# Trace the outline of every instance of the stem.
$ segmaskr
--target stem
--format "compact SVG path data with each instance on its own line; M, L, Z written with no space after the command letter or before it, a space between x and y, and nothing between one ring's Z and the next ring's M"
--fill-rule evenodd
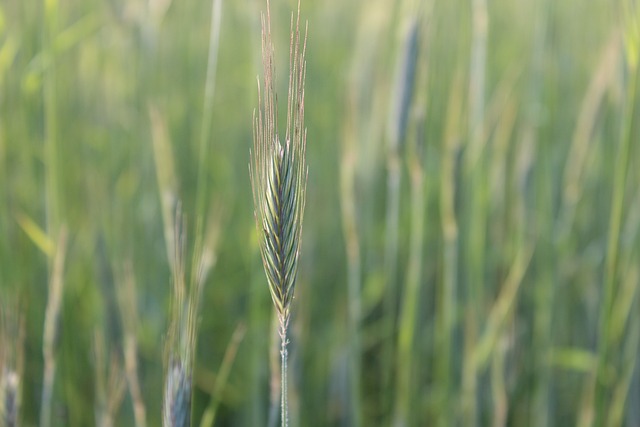
M279 318L277 314L272 316L271 326L269 332L269 359L270 381L269 404L268 420L267 427L276 427L279 425L280 407L281 381L281 362L278 357L279 349L279 345L278 341L282 341L280 330Z
M443 263L442 282L438 299L436 347L438 351L434 373L436 383L441 391L444 402L452 402L451 391L455 379L452 370L452 347L454 331L456 320L456 299L458 283L459 234L455 206L455 195L458 190L455 171L456 154L459 149L459 140L462 99L462 86L461 77L457 76L453 81L449 97L442 154L442 165L440 195L440 211L443 245ZM452 411L447 407L451 404L443 404L438 410L435 426L445 427L452 425Z
M620 237L622 225L627 176L630 163L632 142L637 131L636 122L638 104L637 99L637 90L640 85L640 68L630 70L633 73L629 82L625 118L622 138L615 161L615 172L612 192L611 211L609 226L608 246L606 258L603 298L599 328L598 362L595 380L595 397L596 418L595 425L600 426L604 425L606 413L606 390L610 385L605 373L613 350L610 333L613 304L619 285L618 270Z
M226 385L230 371L237 354L238 348L246 332L246 327L244 323L240 323L235 329L230 342L224 354L222 362L219 369L211 395L209 404L201 418L200 427L213 427L216 416L217 410L220 403L220 396Z
M288 427L288 413L287 390L287 359L288 355L287 348L288 341L287 340L287 327L285 323L281 322L280 330L281 342L281 427Z
M57 0L44 0L44 29L42 43L44 52L50 56L51 61L43 76L43 91L45 134L44 143L46 203L46 227L49 237L53 239L60 239L59 233L60 214L57 135L58 131L56 89L56 65L55 50L52 44L55 38L57 29ZM53 290L61 288L61 280L56 280L55 266L50 266L50 280L49 293L46 310L43 343L43 360L44 365L40 419L40 427L49 427L51 423L51 407L56 368L55 342L56 327L60 306L60 293ZM58 250L55 257L64 259L64 255Z
M384 303L384 318L383 322L385 343L383 347L382 362L382 381L381 385L382 395L382 404L385 412L389 409L392 398L390 394L392 373L394 364L393 357L394 332L396 328L397 304L398 287L397 282L397 262L398 246L401 176L401 160L397 150L393 150L389 153L388 164L388 171L386 211L385 249L384 260L386 284L386 291Z
M358 233L358 211L356 207L355 183L356 165L358 154L357 137L355 129L356 117L353 96L349 96L348 114L340 172L340 179L341 189L340 194L343 230L347 257L347 289L348 311L349 359L349 396L350 402L349 425L355 427L361 427L361 397L360 386L361 352L359 325L361 316L361 260L360 243Z
M137 357L138 353L137 349L136 336L131 332L127 332L125 338L125 348L124 352L125 364L125 370L127 374L127 380L132 401L133 407L135 427L147 427L146 416L146 408L142 397L142 393L138 376L138 368Z
M462 397L464 426L471 427L478 425L478 387L477 368L472 352L477 343L478 325L482 315L480 307L484 304L485 285L484 280L485 273L486 215L485 155L484 148L486 141L484 134L485 108L485 86L487 62L487 53L488 9L486 0L473 0L471 4L472 11L472 34L470 58L469 99L469 139L465 152L466 199L470 204L464 208L467 226L465 232L465 259L467 295L466 307L467 317L465 324L465 352L462 371Z
M394 419L393 425L399 427L411 425L411 407L413 387L412 376L414 372L414 351L416 336L416 319L418 308L419 295L421 280L421 271L423 264L422 248L424 232L425 203L424 186L424 174L419 153L415 153L415 158L410 162L411 184L411 227L410 252L404 297L401 309L397 348L396 399Z
M43 336L43 354L44 366L42 396L40 416L40 427L49 427L51 424L51 414L53 390L57 363L56 358L55 343L58 332L58 323L62 301L63 283L63 273L66 251L67 238L66 227L62 227L60 233L55 254L49 286L48 293Z
M52 42L57 34L57 0L44 0L44 28L42 42L43 50L50 58L50 62L44 73L43 80L44 127L45 188L46 218L46 229L50 238L57 239L60 225L60 206L58 154L58 127L56 75L56 51Z
M205 90L203 104L203 114L200 131L199 148L199 156L196 189L196 215L201 215L199 218L205 217L206 180L206 161L208 153L207 146L210 135L213 110L213 104L215 89L215 82L217 66L218 50L220 35L221 17L222 11L221 0L212 0L212 6L208 58L205 83Z
M553 223L548 220L554 216L554 182L546 168L537 166L534 179L536 207L536 213L532 216L535 232L535 240L540 249L536 251L534 262L534 289L533 298L534 308L532 345L538 350L533 357L533 365L537 380L532 389L533 427L544 427L552 424L553 404L553 377L546 356L552 350L554 333L553 322L555 294L557 248L553 242ZM538 19L535 25L534 54L534 70L539 76L543 75L543 60L546 43L547 20L549 12L546 2L541 2ZM542 127L541 123L533 123L534 138L539 140L535 156L542 165L552 164L553 147L548 143L549 139L543 134L549 131ZM538 93L537 97L544 96L544 82L537 77L532 89ZM553 111L557 104L553 99L541 99Z

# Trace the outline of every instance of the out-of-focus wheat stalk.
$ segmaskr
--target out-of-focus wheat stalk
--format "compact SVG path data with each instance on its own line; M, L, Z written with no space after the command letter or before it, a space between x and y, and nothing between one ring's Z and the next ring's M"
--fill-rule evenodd
M306 130L304 126L304 96L306 33L301 46L299 26L300 20L300 3L295 23L293 13L291 19L290 63L286 135L283 143L278 136L274 59L274 48L271 40L270 5L267 0L267 14L262 16L262 42L264 81L264 99L262 99L259 86L259 111L254 116L254 140L250 164L250 173L253 192L256 224L260 237L261 254L272 298L278 319L281 342L281 424L287 426L287 332L297 272L297 266L300 247L307 179L306 148Z
M66 227L62 226L59 233L48 289L48 296L45 315L43 338L43 347L44 367L40 422L40 427L48 427L51 422L52 397L56 368L56 355L55 351L56 339L58 332L58 322L62 303L64 266L67 248L67 234Z
M455 163L459 150L461 126L463 88L461 76L459 74L453 78L450 91L443 137L441 163L440 199L439 199L441 231L443 244L442 281L438 298L441 303L437 305L436 322L436 345L438 349L434 369L434 375L441 391L444 401L450 401L454 380L454 373L452 357L454 346L454 333L457 315L458 273L459 247L459 228L455 208L455 195L458 190L456 179L456 172ZM452 421L452 410L447 409L446 404L437 414L438 425L450 425Z
M104 334L100 329L96 329L94 336L93 347L96 381L96 427L113 427L115 424L115 419L123 397L126 383L124 372L116 352L107 350Z
M465 190L469 205L465 210L467 227L465 234L464 255L467 274L466 281L468 297L467 301L465 327L465 355L462 371L462 398L463 426L474 427L478 424L477 395L477 367L473 364L474 360L470 355L475 347L478 333L479 308L483 304L485 260L484 256L486 216L485 204L484 171L483 150L486 140L484 136L485 110L485 89L489 16L486 0L472 0L471 5L472 32L468 98L469 110L468 144L465 149Z
M406 135L410 108L414 94L419 32L414 10L406 9L400 26L398 47L394 75L394 80L390 95L390 105L387 128L387 197L386 202L384 264L386 289L384 299L384 332L389 338L383 349L382 360L382 396L384 410L391 409L393 398L389 392L392 388L392 375L395 364L394 359L395 332L397 328L398 304L400 289L398 285L398 261L400 210L402 186L402 154Z
M200 130L198 172L196 194L196 211L197 215L203 215L198 218L204 218L206 203L206 172L205 163L208 157L208 144L210 136L213 113L213 107L219 43L222 12L222 0L212 0L212 6L208 57L203 104L203 112Z
M123 327L123 337L124 367L126 374L126 378L133 405L134 418L136 427L146 427L146 409L142 395L138 373L138 358L137 337L136 333L138 320L137 317L137 297L135 280L132 263L129 260L125 262L123 267L117 269L116 286L119 309Z
M358 154L357 133L357 113L353 94L348 98L347 117L345 124L343 149L340 170L340 187L342 223L347 259L348 328L349 334L349 379L348 383L350 404L349 423L355 427L361 427L361 342L360 331L361 309L361 258L360 243L358 233L358 211L356 205L356 170Z
M640 48L640 5L632 0L621 1L621 23L624 38L628 79L626 83L626 92L622 108L622 130L615 159L610 216L603 291L598 335L598 360L593 389L595 425L599 427L604 425L610 403L609 390L612 381L607 373L615 357L619 351L612 329L612 324L615 318L615 301L623 282L621 267L622 250L621 246L623 225L625 214L625 200L627 196L628 177L634 145L633 141L638 141L640 136L640 122L639 118L640 102L640 70L638 49Z
M404 288L402 292L398 322L399 331L397 336L395 394L393 413L393 425L397 427L409 426L415 423L411 409L414 405L414 389L416 384L413 378L416 372L416 352L417 320L419 311L423 264L424 226L426 207L425 180L424 153L425 153L428 77L428 47L425 34L427 15L413 19L410 26L409 48L413 50L412 55L416 75L414 99L411 106L407 132L408 169L410 180L410 232L408 261Z
M220 396L225 386L240 345L246 333L246 324L240 323L236 328L225 351L222 362L218 371L211 396L210 402L201 419L200 427L213 427L216 416L218 407L220 403Z

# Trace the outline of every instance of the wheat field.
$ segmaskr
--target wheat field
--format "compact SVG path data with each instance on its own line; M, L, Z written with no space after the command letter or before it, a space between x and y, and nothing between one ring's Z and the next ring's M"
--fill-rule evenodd
M640 3L636 0L300 0L300 30L307 46L294 79L305 130L304 163L296 170L295 184L304 185L304 230L291 244L295 289L289 281L281 308L260 254L273 235L264 236L263 199L251 192L264 190L271 172L252 175L254 123L265 97L262 22L266 0L0 0L0 426L278 426L281 419L281 382L286 381L288 426L425 426L640 427ZM280 138L285 138L292 27L298 0L270 0L270 23ZM281 348L288 355L287 375L281 375Z

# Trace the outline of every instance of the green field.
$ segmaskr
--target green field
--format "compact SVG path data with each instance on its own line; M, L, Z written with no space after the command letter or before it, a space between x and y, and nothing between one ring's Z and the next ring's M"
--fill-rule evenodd
M640 427L640 3L636 0L301 0L301 18L308 23L305 101L308 176L303 233L289 332L288 404L290 426L507 426ZM272 303L260 255L249 170L253 114L258 105L257 79L262 79L260 12L266 12L265 0L0 0L0 427L10 427L11 393L17 392L19 426L160 426L169 343L170 319L175 303L175 229L185 219L186 277L194 277L199 253L211 264L199 305L193 375L192 426L279 426L279 341ZM286 118L290 23L297 1L270 0L281 134Z

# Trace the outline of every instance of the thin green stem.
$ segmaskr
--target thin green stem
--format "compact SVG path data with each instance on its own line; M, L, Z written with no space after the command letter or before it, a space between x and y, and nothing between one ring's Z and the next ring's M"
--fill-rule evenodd
M58 149L57 140L58 128L57 115L56 62L55 49L53 45L57 30L57 0L44 0L45 10L43 40L43 50L51 60L43 76L43 90L45 135L44 140L46 201L46 228L50 238L56 239L60 224L60 210L58 164Z
M385 327L384 332L385 340L390 343L384 346L382 371L382 400L385 411L392 398L390 394L393 362L393 334L396 329L397 301L398 286L397 281L397 261L398 251L401 175L401 160L398 152L393 150L389 155L387 164L388 168L387 185L385 250L384 260L386 284L386 293L384 303L385 318L383 323Z
M42 347L44 368L40 420L40 427L49 427L51 424L51 417L54 385L56 369L57 365L55 340L59 332L58 326L62 301L63 288L64 284L63 278L64 268L67 246L67 238L66 227L62 227L60 233L53 262L48 289L47 305L46 305Z
M441 160L440 205L441 231L443 244L442 279L438 299L436 319L436 347L438 351L435 363L434 375L443 404L438 409L436 425L446 427L452 424L452 411L448 407L452 401L451 392L454 379L452 368L452 351L456 312L456 298L458 285L459 235L455 206L455 194L459 190L457 186L455 165L459 139L462 98L462 87L461 78L459 74L453 81L449 98L444 135Z
M609 228L608 245L605 268L604 297L601 311L598 350L598 364L596 382L595 404L596 410L596 427L604 424L606 403L605 398L609 382L605 374L609 360L610 350L610 327L613 304L617 290L618 263L619 259L618 253L622 223L627 174L630 164L632 141L637 131L637 90L640 85L640 67L636 67L629 82L627 104L628 108L623 123L624 129L621 143L616 157Z
M343 149L340 176L341 189L340 194L343 231L347 258L347 289L348 311L349 361L349 398L351 402L349 420L351 427L361 427L361 393L360 389L361 353L360 323L361 315L361 260L360 245L358 233L358 212L356 207L355 184L356 164L358 155L357 140L355 133L356 112L354 107L350 104ZM349 102L354 102L352 97Z
M412 375L414 371L414 351L416 332L416 316L417 316L423 256L422 252L425 210L424 179L424 173L419 155L416 155L410 165L411 177L411 227L410 256L399 327L397 357L396 398L394 420L394 426L401 427L412 425L410 412L412 397Z
M205 90L203 104L203 115L201 124L199 144L198 172L196 188L196 215L200 218L205 218L206 181L207 143L210 137L213 108L213 104L215 89L215 81L217 66L218 49L220 37L220 32L222 9L222 0L212 0L212 6L208 58L205 83Z
M486 187L483 182L485 178L484 140L485 98L485 82L487 55L488 9L486 0L473 0L471 4L472 20L472 34L470 58L469 99L469 141L465 151L466 163L466 190L469 203L465 213L467 225L465 248L467 299L466 303L467 317L465 324L465 353L462 376L463 398L463 426L472 427L478 425L477 378L477 369L474 359L471 355L476 344L478 332L478 325L481 313L478 308L484 303L485 247L486 220L485 197Z
M281 398L281 427L288 427L288 411L287 388L287 362L288 358L287 343L288 345L287 336L287 329L286 325L281 325Z
M246 332L246 326L241 322L236 328L228 345L218 372L214 386L211 395L210 401L203 415L200 423L200 427L212 427L216 418L217 410L220 403L220 396L226 384L240 344Z

